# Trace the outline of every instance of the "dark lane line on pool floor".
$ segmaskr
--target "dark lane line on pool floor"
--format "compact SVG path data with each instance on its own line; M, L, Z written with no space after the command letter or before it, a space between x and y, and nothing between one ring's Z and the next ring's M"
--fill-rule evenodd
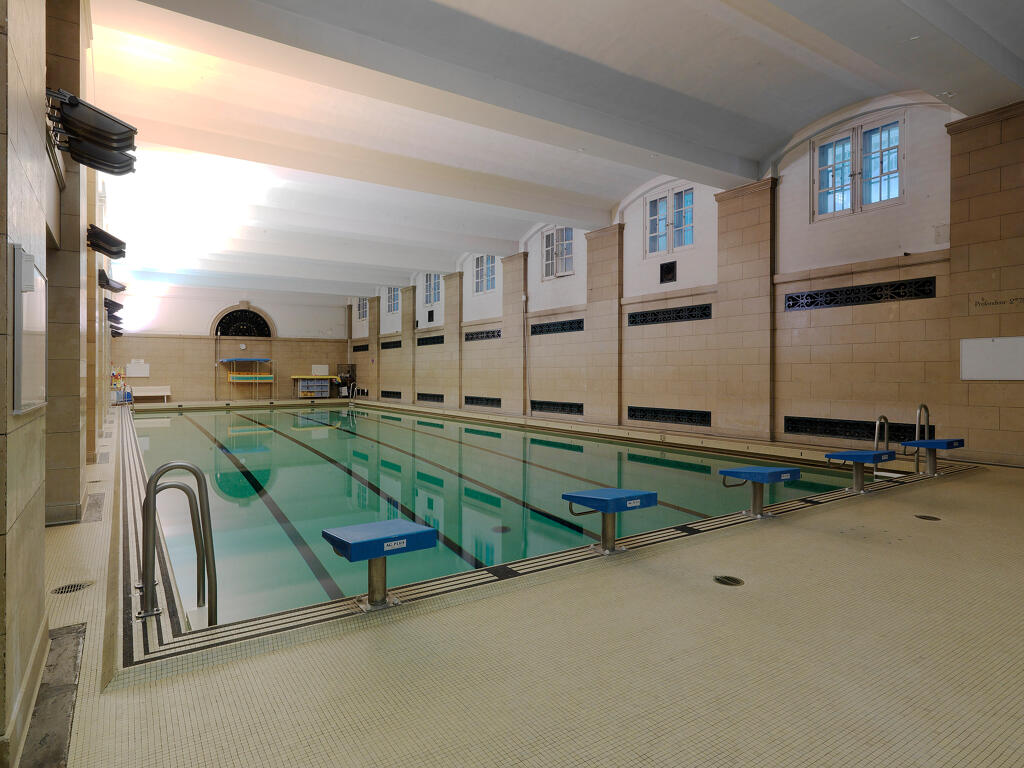
M434 433L426 433L411 427L395 424L389 424L384 426L401 429L430 438L438 439L468 447L519 462L526 465L599 487L608 488L616 488L602 482L579 476L541 464L481 446L466 443ZM658 505L704 519L708 519L714 516L660 500ZM362 416L374 423L369 417Z
M380 497L396 505L403 515L415 522L422 525L426 525L425 520L420 517L399 500L392 497L366 478L363 478L341 463L311 446L279 430L275 427L238 412L238 416L267 429L309 451L329 464L342 471ZM486 567L484 562L439 531L439 537L444 545L476 569Z
M262 484L237 457L233 452L190 416L184 415L185 419L216 446L232 463L240 474L245 478L286 534L331 600L338 599L346 596L328 572L323 564L311 549L308 543Z
M546 519L580 534L596 540L600 540L600 536L576 524L550 513L483 482L463 474L458 471L409 452L399 447L344 428L339 425L334 425L316 420L306 416L307 420L332 428L396 451L413 459L455 476L463 480L486 490L504 499Z

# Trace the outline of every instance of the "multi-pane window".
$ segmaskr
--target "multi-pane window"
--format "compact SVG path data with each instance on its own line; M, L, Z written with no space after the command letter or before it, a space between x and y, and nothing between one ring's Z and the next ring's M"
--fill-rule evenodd
M366 320L368 317L368 298L359 298L357 302L357 319L362 320Z
M873 205L899 200L903 193L901 172L903 149L901 145L902 121L890 119L884 122L855 126L816 144L814 148L814 173L813 216L818 219L859 212Z
M399 308L399 303L400 289L395 287L387 287L387 298L386 309L387 313L397 313Z
M425 277L425 305L432 305L440 302L441 280L441 275L438 273L427 273Z
M852 140L850 135L818 146L818 155L817 214L821 216L848 210L852 207Z
M678 187L646 198L646 253L650 255L670 253L675 249L694 245L694 189L690 187Z
M673 247L693 245L693 188L674 192L673 197Z
M543 274L545 278L573 274L573 229L569 227L556 227L544 232L543 237L544 247Z
M474 258L474 293L483 293L495 289L495 257L492 255L479 255Z
M900 129L898 120L867 130L863 131L862 138L863 165L862 176L862 196L863 206L900 197L899 161Z

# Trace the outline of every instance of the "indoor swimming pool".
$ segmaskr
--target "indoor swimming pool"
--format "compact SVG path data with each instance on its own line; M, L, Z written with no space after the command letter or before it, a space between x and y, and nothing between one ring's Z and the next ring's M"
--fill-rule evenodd
M196 463L208 479L219 594L219 623L231 622L366 592L366 564L346 562L321 537L321 529L394 518L411 519L439 530L437 548L388 559L388 584L396 586L591 544L600 537L600 515L571 517L561 493L595 487L635 488L658 492L659 506L617 516L619 537L733 513L749 507L750 487L723 488L717 469L766 462L752 459L399 412L342 407L136 413L134 422L147 475L165 462L182 459ZM187 503L182 493L169 491L159 495L159 520L184 610L195 606L196 558ZM766 505L848 486L848 473L804 467L801 479L766 487Z

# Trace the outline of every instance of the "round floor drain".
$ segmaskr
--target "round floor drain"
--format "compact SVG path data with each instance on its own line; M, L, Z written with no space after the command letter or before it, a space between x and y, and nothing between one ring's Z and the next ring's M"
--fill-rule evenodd
M920 514L919 515L915 515L915 517L922 520L931 521L938 521L942 518L932 515Z
M93 582L79 582L75 583L67 584L58 587L52 590L51 593L61 595L77 592L85 589L93 584Z
M492 527L492 531L496 533L502 533L502 534L510 532L511 528L509 526L502 525L498 526Z
M738 577L726 575L713 576L716 583L728 586L740 586L744 584L744 580Z

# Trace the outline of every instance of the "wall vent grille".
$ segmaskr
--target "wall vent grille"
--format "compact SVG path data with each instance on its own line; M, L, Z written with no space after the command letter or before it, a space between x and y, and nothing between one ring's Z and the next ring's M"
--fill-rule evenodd
M583 403L553 401L530 400L531 411L573 415L584 415Z
M369 344L358 344L353 346L353 353L365 352L369 351Z
M401 399L402 396L400 391L386 390L380 390L380 397L388 399Z
M423 402L444 403L444 394L428 393L417 393L417 401Z
M502 335L501 329L488 329L490 330L473 331L467 332L463 335L466 342L475 341L496 339L500 339Z
M393 340L391 341L385 341L380 344L382 350L398 349L402 347L402 340Z
M786 294L785 299L785 311L794 311L820 308L852 306L906 300L936 298L936 277L930 277L879 283L858 285Z
M711 426L711 411L648 407L629 406L627 410L627 419L680 424L695 426Z
M501 408L501 398L495 397L473 396L464 396L464 401L465 405L470 406L486 407L497 408Z
M789 434L839 438L868 441L874 441L875 422L871 421L785 416L784 421L784 431ZM889 425L890 445L914 439L915 424L894 422ZM935 427L933 424L924 439L932 439L935 435ZM884 438L884 424L880 433L880 439Z
M579 332L584 330L584 319L580 318L578 319L548 322L531 324L530 329L531 336L545 335L569 332Z
M417 340L417 346L426 346L444 344L445 338L443 334L441 335L427 336L419 337Z
M711 303L701 304L654 310L632 312L628 314L628 326L638 326L676 322L712 319L712 307Z

